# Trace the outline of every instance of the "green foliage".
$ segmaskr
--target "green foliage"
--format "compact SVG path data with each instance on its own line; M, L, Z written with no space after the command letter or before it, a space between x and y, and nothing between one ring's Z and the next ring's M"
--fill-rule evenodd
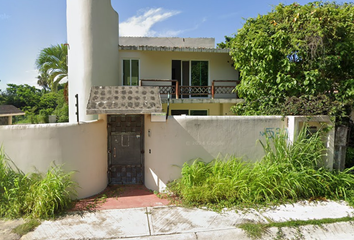
M4 93L0 88L0 105L1 105L5 104L6 100L5 95L4 97Z
M260 239L268 232L269 228L276 227L279 229L277 234L280 238L275 239L285 239L282 232L282 228L297 228L297 232L292 239L305 239L299 227L308 225L319 226L326 224L345 222L353 222L354 218L347 216L349 217L337 218L314 219L308 220L294 220L283 222L260 223L244 223L237 226L244 230L250 238L255 239Z
M58 104L57 101L60 96L61 95L55 92L46 92L44 95L43 93L38 104L38 107L41 109L55 109Z
M347 118L350 111L350 107L346 104L339 101L330 99L327 95L320 95L316 96L308 95L303 95L299 97L292 96L285 98L284 102L274 101L275 99L271 97L267 97L253 101L245 102L237 104L230 109L238 115L284 115L282 116L291 115L325 115L336 116L342 119Z
M287 98L294 97L298 98L304 95L316 97L325 94L333 102L337 101L350 105L354 95L354 70L351 64L354 60L354 8L352 3L338 4L334 2L315 2L301 6L295 3L287 6L280 4L270 13L247 19L244 25L227 45L231 47L231 55L234 62L235 68L239 70L242 81L237 87L238 95L244 99L251 108L259 106L267 110L267 103L277 106L285 103ZM259 101L258 105L253 103ZM263 114L268 114L266 110Z
M225 38L225 42L222 42L217 44L217 48L223 49L228 48L230 48L230 45L232 38L231 36L224 36Z
M7 86L6 91L2 94L5 99L5 100L4 104L11 105L13 105L22 110L30 109L37 106L40 101L41 95L42 95L40 90L35 88L34 86L30 86L26 84L25 85L7 84Z
M347 147L346 154L345 167L348 168L353 167L354 165L354 147Z
M52 114L57 116L57 121L60 122L68 122L69 120L69 112L68 105L65 99L64 93L64 89L62 89L58 91L58 96L59 96L56 103L58 104Z
M261 238L268 228L267 229L267 225L258 223L244 223L238 226L238 227L244 230L247 234L247 236L253 239L261 239Z
M66 77L68 73L67 60L67 54L68 50L66 44L57 44L47 48L42 49L36 61L36 64L40 74L38 77L38 82L41 86L46 87L50 86L51 90L55 92L57 91L59 82Z
M63 211L68 207L71 202L71 199L76 196L76 190L77 184L71 180L73 173L74 172L66 173L58 166L54 166L49 169L45 176L38 174L25 175L25 174L15 167L10 167L13 163L8 160L2 150L0 150L0 217L15 218L22 217L22 216L34 218L50 218Z
M64 94L64 84L58 84L58 91L54 92L36 89L35 87L27 85L22 85L8 84L8 87L5 92L1 92L1 96L3 99L3 104L13 105L19 108L27 114L24 116L17 116L13 118L14 124L25 123L30 123L34 124L41 123L48 123L48 119L49 115L57 115L58 121L61 122L68 122L68 106Z
M354 175L350 174L351 169L347 169L343 172L332 172L322 166L323 157L326 150L321 139L321 132L309 135L305 127L293 144L288 144L285 132L278 136L267 135L266 141L261 143L265 151L265 155L262 160L254 163L246 162L234 157L224 160L216 159L209 163L205 163L198 159L191 164L185 163L182 169L182 177L170 184L170 190L178 196L186 203L195 205L223 206L268 204L279 202L297 201L302 199L319 198L344 199L350 202L353 200L354 194L352 187L354 183Z

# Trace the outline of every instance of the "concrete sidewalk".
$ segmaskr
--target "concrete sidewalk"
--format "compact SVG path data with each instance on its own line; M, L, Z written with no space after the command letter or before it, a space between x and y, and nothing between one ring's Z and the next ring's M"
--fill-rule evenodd
M103 210L94 212L72 213L60 219L53 221L45 221L34 231L22 237L23 240L44 239L117 239L125 238L134 239L223 239L250 239L244 231L237 227L238 223L257 222L263 223L272 222L283 222L293 220L303 220L333 218L354 217L354 209L343 202L328 202L312 203L306 202L279 206L269 209L256 210L250 209L243 211L226 211L219 213L207 210L193 208L193 209L169 206ZM308 225L300 228L282 228L280 232L278 228L271 228L261 239L306 239L354 239L354 224L349 222L341 223L328 224L321 227Z

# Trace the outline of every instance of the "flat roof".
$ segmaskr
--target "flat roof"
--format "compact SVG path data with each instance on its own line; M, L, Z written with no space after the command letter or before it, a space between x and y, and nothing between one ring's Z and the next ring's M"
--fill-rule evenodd
M213 38L192 38L170 37L119 37L119 45L126 46L143 46L166 47L179 47L200 48L215 48L215 39Z
M155 46L121 46L120 44L119 49L120 50L126 50L145 51L156 51L175 52L193 52L212 53L229 53L230 49L207 48L185 47L169 47L159 46L161 47Z
M168 37L119 37L119 50L145 51L154 51L177 52L193 52L216 53L229 53L230 49L221 49L215 48L215 38L190 38Z

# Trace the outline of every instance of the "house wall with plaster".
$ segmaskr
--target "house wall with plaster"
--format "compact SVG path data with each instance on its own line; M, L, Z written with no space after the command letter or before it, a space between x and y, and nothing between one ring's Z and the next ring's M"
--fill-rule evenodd
M57 165L63 165L64 171L76 171L73 178L81 187L77 189L79 198L90 196L102 191L107 185L107 123L103 120L96 120L98 121L74 123L23 125L0 126L0 144L8 157L14 162L19 169L26 173L36 172L45 173L54 162Z
M209 116L217 116L230 115L234 115L234 113L229 109L236 104L232 103L170 103L169 111L169 115L171 115L171 111L174 110L207 110ZM162 108L163 106L163 112L167 112L167 104L163 102Z
M238 73L232 65L231 57L227 54L223 53L210 53L176 52L152 51L134 51L120 50L119 55L119 80L115 85L123 85L123 73L122 69L123 65L123 59L136 59L140 60L140 79L171 79L172 75L172 60L187 60L185 61L196 60L209 61L209 84L210 86L213 80L238 80Z

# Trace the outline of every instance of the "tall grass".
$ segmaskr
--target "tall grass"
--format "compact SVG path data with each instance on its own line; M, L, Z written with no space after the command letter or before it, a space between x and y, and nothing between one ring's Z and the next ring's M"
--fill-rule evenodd
M293 144L288 144L285 133L275 137L269 136L262 144L265 154L262 160L252 163L243 161L239 158L231 157L227 159L216 159L207 164L199 159L190 164L184 163L182 170L182 177L169 185L170 190L177 195L186 203L196 205L250 205L267 204L277 202L297 201L303 199L322 199L320 198L353 200L354 175L350 173L353 168L341 172L331 171L321 165L326 148L321 140L321 131L309 136L305 127Z
M65 173L59 166L52 166L44 176L40 174L34 174L26 175L21 171L15 167L9 159L8 160L1 147L0 152L0 217L15 218L19 217L44 218L54 217L54 216L67 208L71 202L71 199L77 195L75 189L77 185L71 178L73 172ZM10 167L10 163L13 167Z

